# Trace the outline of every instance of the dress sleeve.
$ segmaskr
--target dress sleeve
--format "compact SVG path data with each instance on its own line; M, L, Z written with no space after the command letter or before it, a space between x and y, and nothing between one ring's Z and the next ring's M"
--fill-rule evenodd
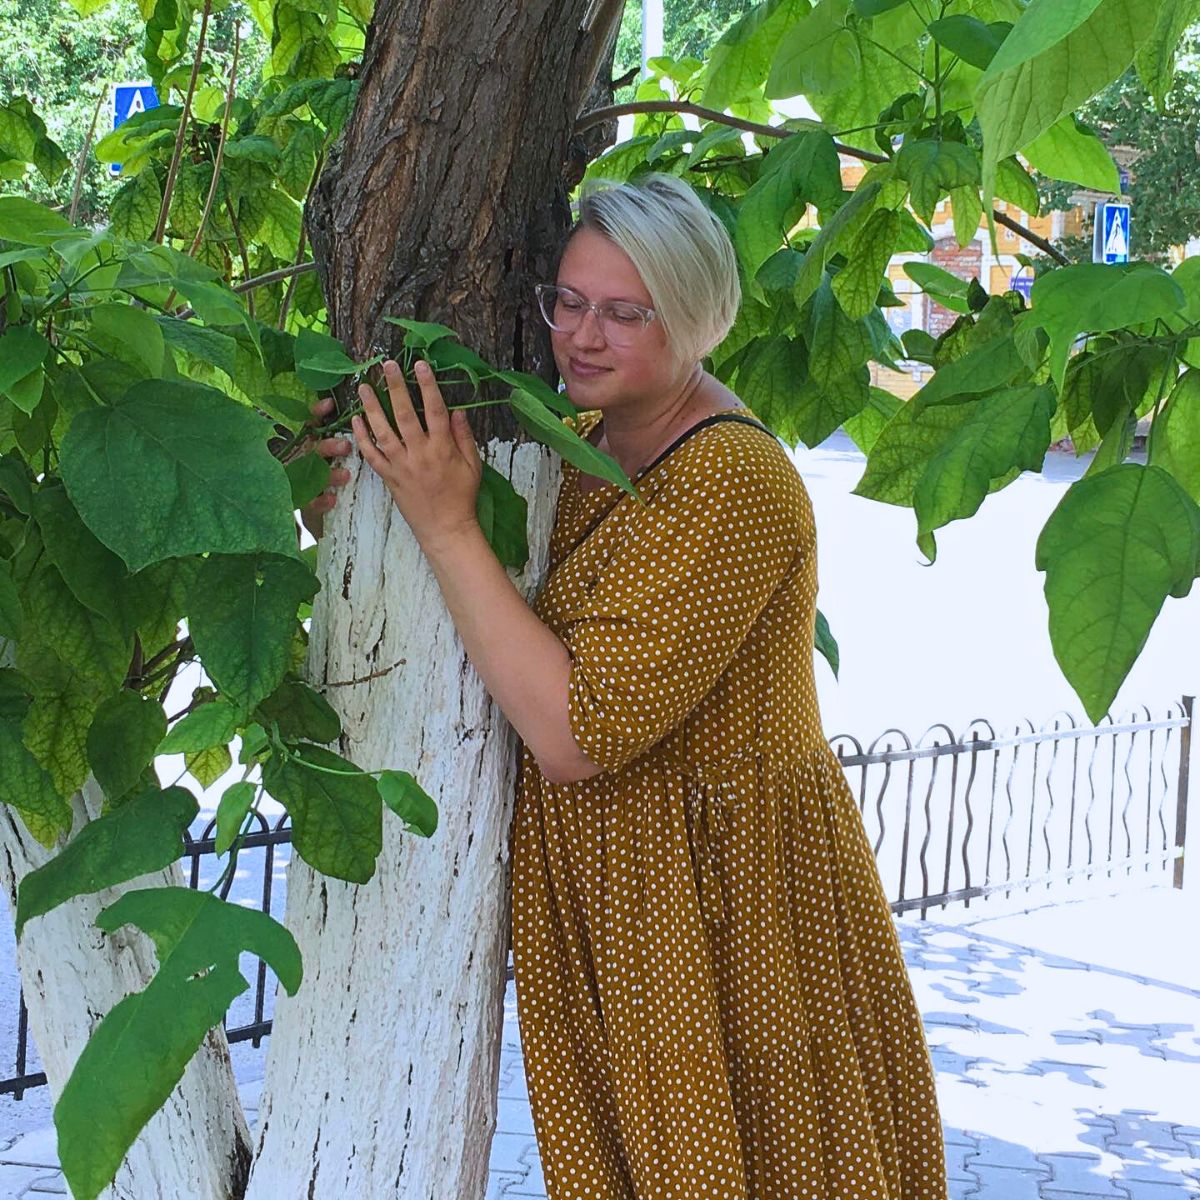
M568 693L569 724L577 744L592 761L607 771L619 770L653 747L687 717L719 680L799 554L811 552L815 538L810 502L798 473L781 448L759 432L736 430L689 447L651 503L576 613L565 640L572 659Z

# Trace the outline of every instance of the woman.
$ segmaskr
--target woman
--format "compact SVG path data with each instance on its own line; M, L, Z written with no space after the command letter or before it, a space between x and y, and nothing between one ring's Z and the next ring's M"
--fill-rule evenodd
M736 261L726 232L686 185L665 176L587 192L554 285L537 289L579 430L638 479L644 506L606 482L565 466L545 586L530 610L489 548L473 515L481 463L463 412L447 413L429 367L416 367L428 431L423 431L395 363L384 364L400 437L393 435L369 387L353 434L366 461L384 480L429 559L472 662L524 743L522 782L514 823L513 943L520 1029L540 1153L551 1200L945 1200L943 1146L930 1061L892 920L853 796L822 733L812 670L816 584L815 531L807 492L783 448L700 363L731 327L739 301Z

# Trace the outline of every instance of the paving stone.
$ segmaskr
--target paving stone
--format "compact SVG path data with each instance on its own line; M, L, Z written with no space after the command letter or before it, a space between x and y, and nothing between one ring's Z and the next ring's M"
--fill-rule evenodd
M947 1179L949 1200L969 1200L972 1195L976 1194L976 1189L979 1181L973 1176L968 1181L952 1177Z
M948 1027L975 1030L979 1029L979 1020L973 1014L964 1012L934 1012L923 1014L923 1021L926 1027Z
M511 1097L499 1097L497 1109L497 1132L514 1133L533 1137L534 1131L531 1110L527 1101Z
M946 1144L945 1151L947 1178L969 1182L974 1186L977 1182L977 1177L969 1171L968 1162L975 1154L974 1146Z
M1123 1112L1112 1114L1115 1131L1112 1141L1130 1149L1139 1146L1146 1146L1186 1155L1189 1150L1187 1143L1179 1138L1177 1132L1181 1128L1161 1119L1156 1119L1140 1113L1135 1115Z
M546 1187L541 1165L540 1158L535 1158L532 1163L527 1177L522 1181L509 1187L504 1194L508 1196L533 1197L546 1197Z
M1047 1167L1039 1161L1035 1152L1029 1148L1004 1139L984 1137L980 1139L978 1150L968 1161L968 1168L978 1173L983 1168L998 1167L1025 1170L1037 1173L1047 1172Z
M1128 1200L1192 1200L1200 1196L1200 1184L1181 1178L1178 1183L1152 1183L1134 1180L1120 1180L1119 1184Z
M53 1126L27 1133L16 1139L4 1154L3 1161L7 1163L55 1168L59 1167L56 1132Z
M978 1170L979 1188L964 1193L964 1200L1040 1200L1040 1187L1051 1178L1047 1172L1026 1171L1014 1168L993 1167Z
M68 1190L63 1175L58 1172L36 1179L29 1187L27 1195L68 1195Z
M485 1200L501 1200L504 1196L509 1194L507 1190L510 1186L515 1186L523 1181L522 1176L503 1172L489 1172L488 1183Z
M1037 1158L1050 1172L1053 1188L1059 1191L1091 1196L1096 1195L1109 1197L1113 1200L1121 1200L1123 1193L1113 1182L1113 1167L1119 1166L1114 1158L1105 1159L1102 1155L1080 1152L1040 1153Z
M532 1136L516 1133L503 1133L497 1132L493 1139L490 1154L489 1171L517 1174L523 1178L529 1173L529 1156L531 1149L536 1149L535 1142Z
M29 1186L45 1173L43 1169L5 1164L0 1166L0 1196L7 1200L17 1200L27 1194Z

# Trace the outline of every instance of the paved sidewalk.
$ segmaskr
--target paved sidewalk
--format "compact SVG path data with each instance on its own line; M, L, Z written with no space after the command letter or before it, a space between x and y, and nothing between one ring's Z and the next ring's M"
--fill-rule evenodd
M1004 914L958 909L925 922L908 917L899 929L935 1063L946 1130L951 1200L1183 1200L1200 1194L1200 903L1166 888ZM488 1199L546 1197L530 1114L511 983L501 1063L498 1126L492 1149ZM65 1195L50 1128L0 1143L0 1199ZM247 1078L241 1088L253 1122L259 1082Z

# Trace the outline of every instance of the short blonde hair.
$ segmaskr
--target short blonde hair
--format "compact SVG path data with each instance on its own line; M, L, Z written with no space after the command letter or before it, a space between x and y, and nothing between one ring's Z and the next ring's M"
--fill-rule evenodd
M741 296L735 252L726 229L718 217L706 207L690 186L673 176L652 173L629 182L589 181L582 190L576 229L587 228L603 234L628 255L643 280L672 349L683 362L698 362L722 341L736 318Z

